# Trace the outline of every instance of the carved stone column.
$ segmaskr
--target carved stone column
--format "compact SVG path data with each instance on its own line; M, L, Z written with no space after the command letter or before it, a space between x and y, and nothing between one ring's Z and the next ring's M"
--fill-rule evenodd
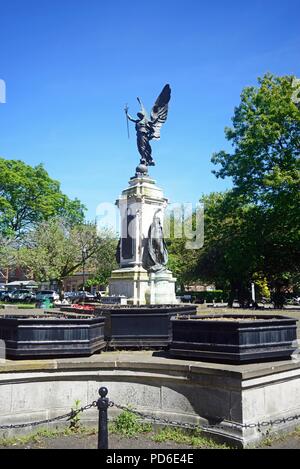
M156 184L154 180L144 175L138 175L130 180L129 185L122 193L116 203L120 211L121 223L120 264L120 269L112 272L109 289L112 296L126 296L131 304L135 305L154 304L172 304L176 303L175 291L175 280L169 271L159 274L155 274L151 273L151 283L149 274L143 267L143 254L149 231L149 228L152 223L155 213L159 218L163 226L164 212L169 201L164 197L163 192ZM162 293L165 285L165 295ZM159 285L159 281L164 283Z

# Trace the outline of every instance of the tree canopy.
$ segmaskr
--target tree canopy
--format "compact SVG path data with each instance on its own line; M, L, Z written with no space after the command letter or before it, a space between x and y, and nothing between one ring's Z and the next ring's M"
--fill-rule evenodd
M204 197L205 211L205 244L199 255L193 274L198 278L216 282L228 283L232 291L237 288L240 292L248 288L250 283L254 278L264 286L266 277L271 285L277 287L285 281L299 279L300 252L300 108L293 100L295 76L275 77L269 73L258 80L258 86L247 87L242 92L240 105L234 109L233 126L225 129L226 138L232 144L233 152L221 151L213 155L212 162L218 167L213 171L218 178L232 177L233 189L223 194L214 193Z
M47 172L41 164L34 167L28 165L21 161L0 158L0 232L6 236L10 235L19 236L31 228L38 223L49 220L54 217L63 217L74 224L83 222L85 208L77 199L71 200L61 192L59 182L50 178Z
M62 219L52 219L52 220L38 224L36 228L27 233L22 246L18 251L18 260L20 264L30 272L32 277L37 281L43 282L50 281L56 281L61 289L63 280L70 275L71 275L83 266L83 255L87 270L92 269L95 274L101 276L109 276L114 265L115 250L117 241L109 232L98 232L95 224L87 223L79 225L71 225Z
M232 177L235 191L246 200L272 206L277 199L291 194L299 196L300 170L300 110L293 100L295 76L276 77L267 73L263 78L258 79L259 87L246 87L241 94L241 104L235 108L233 119L233 127L225 129L226 138L232 144L234 151L230 153L222 151L213 155L212 162L221 167L214 172L218 178Z

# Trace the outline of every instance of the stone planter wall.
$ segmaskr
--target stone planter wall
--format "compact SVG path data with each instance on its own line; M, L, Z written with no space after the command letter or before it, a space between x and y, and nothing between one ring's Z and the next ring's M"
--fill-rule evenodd
M117 404L131 406L138 411L171 421L201 425L218 425L206 431L209 436L229 442L235 446L247 446L257 443L266 435L292 429L299 424L300 420L288 420L300 413L300 361L277 362L241 366L193 363L152 356L150 352L139 352L123 353L110 352L88 358L81 358L24 362L7 362L0 365L0 425L27 423L54 417L68 413L78 399L83 407L98 398L98 389L102 386L106 386L109 392L108 397ZM82 423L97 426L98 410L94 408L82 414L81 419ZM11 436L18 433L37 431L37 427L25 429L0 431L1 436ZM257 423L268 421L278 421L275 425L269 425L258 428ZM109 419L114 418L119 411L114 407L109 409ZM69 425L69 421L61 421L61 425ZM232 421L241 426L232 428ZM256 425L250 428L242 427L249 424Z

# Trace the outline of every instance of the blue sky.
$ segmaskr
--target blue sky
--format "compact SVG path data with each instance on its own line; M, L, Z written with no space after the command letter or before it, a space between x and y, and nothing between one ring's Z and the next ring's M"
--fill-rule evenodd
M136 97L140 95L149 111L164 84L170 83L172 90L169 118L162 131L161 141L153 143L153 155L158 165L151 169L151 174L172 202L196 202L202 194L230 188L230 181L217 180L211 173L213 166L210 161L212 153L229 146L224 137L224 127L229 124L243 87L256 84L257 78L268 71L278 75L293 74L300 76L300 0L207 1L193 0L112 1L92 0L0 0L0 79L5 80L7 88L7 104L0 104L0 156L10 159L20 159L32 165L42 162L52 177L61 181L62 190L71 198L78 197L88 208L88 217L94 219L97 205L102 202L114 202L133 174L139 160L133 127L128 141L124 111L125 102L129 104L131 115L138 111Z

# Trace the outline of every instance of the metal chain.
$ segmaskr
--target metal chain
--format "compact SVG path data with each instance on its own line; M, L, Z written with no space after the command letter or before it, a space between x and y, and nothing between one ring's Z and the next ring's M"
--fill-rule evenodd
M242 428L246 429L253 428L268 427L276 425L283 423L294 421L300 419L300 415L295 415L290 417L277 419L276 420L264 421L256 423L244 424L236 422L230 421L225 425L227 426L217 424L213 425L201 425L197 424L185 423L170 420L163 418L157 417L134 410L128 407L115 404L115 407L121 410L130 412L144 419L151 420L158 423L163 423L172 426L181 427L193 430L199 429L203 430L216 429L233 429Z
M71 410L69 413L56 417L49 419L34 422L19 424L4 425L0 425L0 429L16 429L30 427L35 427L41 425L46 424L65 419L71 420L77 416L78 414L97 406L97 401L95 401L90 404L75 410Z
M174 421L164 418L158 417L138 411L128 407L117 404L109 400L109 407L115 407L123 411L127 411L136 415L143 419L150 420L154 422L166 424L166 425L180 427L192 430L227 429L233 429L242 428L246 429L253 428L268 427L282 424L283 423L295 421L300 419L300 414L285 418L279 418L274 420L258 422L258 423L243 424L231 421L227 421L226 426L217 424L211 425L204 425L185 423ZM49 419L29 423L5 425L0 425L0 429L16 429L30 427L35 427L41 425L46 424L65 419L71 420L81 413L93 407L97 407L97 401L93 401L92 403L76 410L73 410L66 414Z

